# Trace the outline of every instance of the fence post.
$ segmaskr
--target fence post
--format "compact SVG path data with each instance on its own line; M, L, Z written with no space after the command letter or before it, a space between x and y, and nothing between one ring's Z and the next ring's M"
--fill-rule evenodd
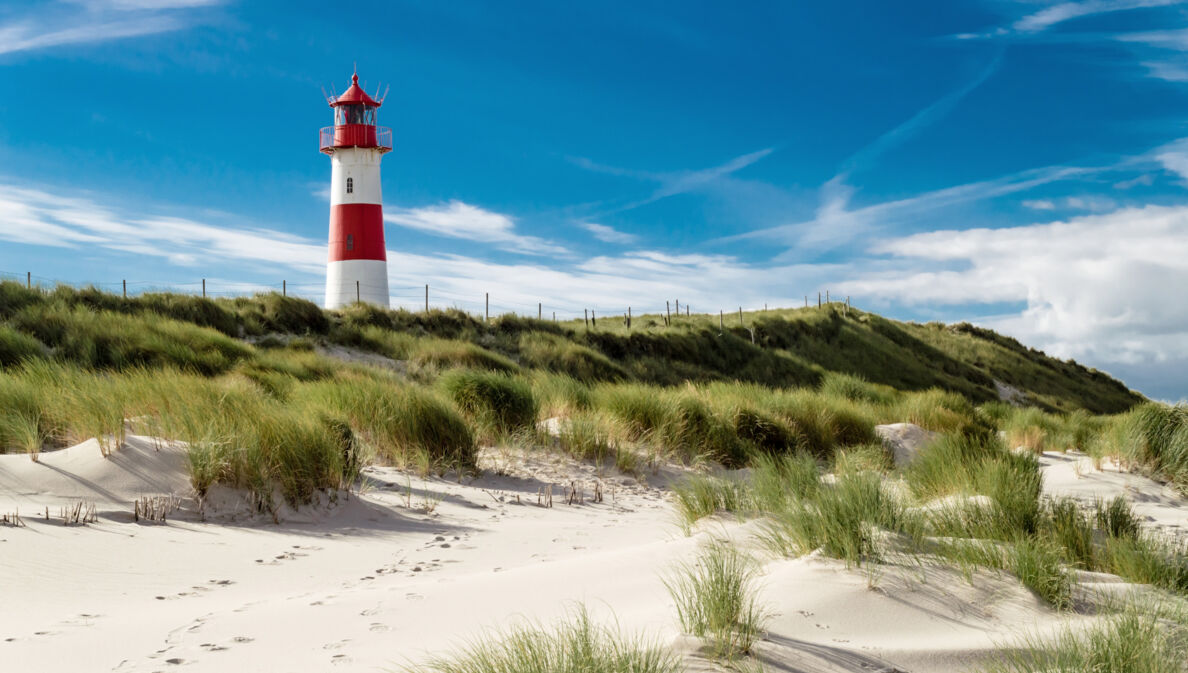
M666 299L666 326L670 320L671 315L670 310L670 301Z
M204 277L202 280L202 297L205 298L206 296L206 282Z
M826 304L832 303L830 301L829 292L830 291L826 290Z
M591 318L591 325L596 328L596 316L595 312L592 308L590 312Z
M805 308L809 308L808 297L806 294L805 297Z
M584 318L585 324L587 331L589 330L589 322L588 309L583 309L584 314Z
M428 313L429 311L429 286L427 283L425 286L425 312Z
M689 315L689 306L690 305L686 304L686 312L687 318Z
M538 302L538 321L542 320L542 302Z
M680 312L680 308L679 299L675 300L675 312L678 316L679 317Z
M720 331L724 331L724 313L720 308Z
M489 291L485 295L485 322L489 322Z
M556 314L554 310L552 313L552 318L554 323L558 322L557 321L556 318Z
M627 327L629 330L631 326L632 312L631 307L628 307L627 316Z
M740 325L744 325L743 316L743 312L741 306L739 308L739 313Z
M818 306L819 310L822 306L821 297L821 293L819 290L818 295Z
M27 289L31 289L31 272L27 272Z
M126 279L122 279L123 293L123 298L125 299L127 298L127 294Z

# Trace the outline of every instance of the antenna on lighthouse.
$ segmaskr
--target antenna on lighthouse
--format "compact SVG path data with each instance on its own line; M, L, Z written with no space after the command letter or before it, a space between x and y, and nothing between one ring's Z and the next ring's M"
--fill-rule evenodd
M320 87L324 97L328 104L333 104L334 100L331 96L327 94L324 85Z
M387 94L390 89L390 85L388 85L385 89L383 96L382 96L377 99L381 104L385 98L386 99ZM378 85L377 87L377 93L378 91Z

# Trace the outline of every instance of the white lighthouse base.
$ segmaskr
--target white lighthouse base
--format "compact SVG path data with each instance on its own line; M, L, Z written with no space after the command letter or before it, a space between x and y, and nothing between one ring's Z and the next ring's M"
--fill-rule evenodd
M360 301L389 309L389 293L386 260L343 260L328 262L326 282L325 305L326 309L336 309Z

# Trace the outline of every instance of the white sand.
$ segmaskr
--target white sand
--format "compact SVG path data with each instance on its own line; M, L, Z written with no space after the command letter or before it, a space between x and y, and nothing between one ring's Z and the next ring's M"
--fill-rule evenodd
M131 523L131 501L140 495L186 491L184 455L179 448L156 450L147 438L131 437L128 446L105 460L93 442L43 456L38 465L22 455L0 455L0 515L19 507L28 527L0 529L0 671L262 671L391 670L520 619L551 622L582 601L599 620L617 619L623 629L687 647L660 576L674 561L687 560L712 532L747 541L752 526L724 520L705 521L693 537L684 537L674 522L666 491L621 477L604 480L604 502L566 505L563 491L573 479L583 483L587 499L595 476L590 467L564 460L490 454L485 461L510 474L486 476L470 484L412 478L411 508L407 506L406 476L390 469L369 469L372 489L347 501L286 514L281 524L250 517L225 493L211 522L202 523L185 511L165 525ZM1009 576L978 574L972 584L946 569L885 568L876 575L812 556L766 562L762 598L775 614L759 651L771 671L793 671L962 670L1026 628L1048 629L1085 618L1053 613ZM1054 488L1077 495L1130 491L1140 511L1183 521L1184 504L1141 476L1105 473L1078 478L1062 457L1045 457L1045 475ZM96 503L101 517L96 524L68 527L40 516L75 497ZM538 488L554 484L554 508L536 506ZM716 670L713 664L693 658L689 670ZM417 508L443 497L431 515Z

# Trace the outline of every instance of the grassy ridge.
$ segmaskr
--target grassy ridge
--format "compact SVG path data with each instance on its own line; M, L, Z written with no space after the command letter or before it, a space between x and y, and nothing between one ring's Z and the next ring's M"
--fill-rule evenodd
M0 282L0 366L42 353L96 367L112 368L163 361L212 374L245 356L201 327L229 336L298 335L369 349L429 370L461 365L510 372L523 368L559 372L585 382L632 380L668 385L689 381L742 381L778 387L817 386L828 372L847 373L901 390L940 389L958 393L976 403L996 400L995 379L1027 392L1030 403L1050 411L1084 409L1096 413L1121 413L1143 399L1103 373L1027 349L1010 339L970 326L913 325L834 305L823 308L766 311L732 316L722 329L715 315L674 316L666 327L662 316L637 316L629 330L620 319L603 319L588 331L581 321L560 324L505 315L486 323L460 311L386 311L358 304L337 312L325 312L308 301L271 294L231 299L207 299L185 295L151 294L125 298L91 289L57 288L48 292ZM197 351L170 353L172 342L183 342Z
M96 436L106 452L117 448L131 418L137 431L189 442L193 483L200 495L216 482L249 489L266 508L280 495L294 504L348 483L365 460L380 460L425 471L473 468L479 443L554 441L576 456L612 461L626 472L656 460L713 461L734 467L803 452L825 462L839 454L856 465L878 463L874 425L905 420L939 432L982 433L1005 427L1030 441L1076 445L1106 423L1082 411L1062 413L1055 408L1129 409L1139 398L1119 384L1091 371L1028 352L1034 366L1062 378L1064 396L1034 400L1051 410L1018 410L997 402L982 361L999 352L1023 358L1022 348L992 334L900 324L840 306L749 314L725 330L708 316L637 318L632 328L604 319L596 328L503 316L486 324L458 311L386 311L362 304L329 313L304 300L273 295L215 300L164 293L127 298L90 289L32 289L0 282L0 450L38 452ZM316 353L317 347L339 345L365 349L392 359L399 373L335 360ZM539 435L538 422L555 417L557 440ZM973 363L958 356L969 339L978 339Z

